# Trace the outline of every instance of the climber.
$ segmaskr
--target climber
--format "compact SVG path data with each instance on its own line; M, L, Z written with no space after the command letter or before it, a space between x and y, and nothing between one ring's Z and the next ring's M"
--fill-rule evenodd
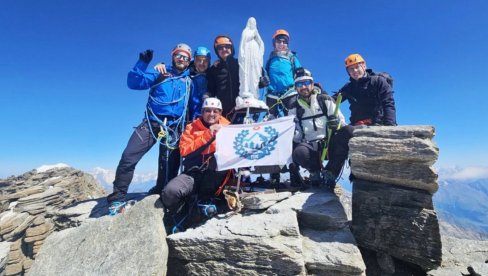
M334 100L318 87L314 85L314 80L310 71L299 67L296 71L295 88L298 92L298 98L289 111L289 115L296 115L296 131L294 139L294 147L292 157L295 164L303 167L310 172L310 179L313 186L325 186L328 190L333 191L335 187L337 179L347 158L348 152L348 142L352 135L352 127L345 125L344 117L339 110L337 118L334 114L335 106ZM329 160L324 170L322 170L322 163L321 156L324 146L328 146L329 156ZM330 140L330 144L326 145L326 128L332 129L332 136Z
M279 29L272 35L273 50L270 54L265 66L265 75L260 80L260 86L267 86L266 101L267 104L270 108L270 113L275 117L281 117L287 114L288 105L290 104L289 101L296 99L296 92L294 88L294 73L296 68L302 67L300 62L296 56L296 53L289 49L290 35L285 29Z
M202 105L204 99L208 97L207 78L206 74L210 64L211 60L211 54L209 49L205 47L201 46L196 48L193 55L195 59L191 61L189 66L190 72L190 76L193 82L194 88L194 92L191 97L189 108L190 121L196 119L200 114L201 109ZM153 67L154 69L162 74L166 73L166 68L164 63L160 63Z
M139 59L134 67L128 74L127 83L130 89L143 90L149 89L149 96L143 121L133 132L119 162L113 184L113 193L108 196L109 212L112 215L123 212L128 188L132 180L136 165L158 140L160 142L158 164L158 174L156 186L152 189L152 193L159 193L166 184L167 180L176 176L179 168L179 158L178 144L179 137L185 125L185 118L188 107L188 102L193 88L188 68L192 56L191 49L188 45L182 43L177 45L171 52L172 66L168 67L164 74L152 70L146 70L153 56L153 50L147 50L139 54Z
M374 73L371 69L367 69L366 63L362 56L358 54L351 54L345 60L345 64L346 70L350 78L348 83L343 86L338 93L342 94L343 100L349 100L351 114L350 121L353 126L366 125L380 125L393 126L397 125L396 120L396 113L395 102L393 96L392 86L388 83L388 79L382 75ZM337 100L337 93L332 97Z
M238 60L234 57L235 53L233 42L229 36L224 35L220 35L215 38L214 45L214 49L219 59L208 69L207 75L209 96L218 98L222 102L223 106L222 115L229 119L231 118L231 114L234 109L236 97L239 96L239 89L240 85L239 78L239 67Z
M210 202L214 204L213 200L216 192L225 179L229 171L216 171L216 162L214 155L216 147L215 136L220 127L231 124L222 114L222 106L221 101L216 98L210 97L205 100L202 107L201 116L188 125L181 137L180 142L180 154L184 159L183 164L184 168L184 172L171 180L163 189L161 195L161 199L168 212L165 217L178 217L178 213L183 210L182 206L190 200L191 196L197 194L199 201L207 205Z

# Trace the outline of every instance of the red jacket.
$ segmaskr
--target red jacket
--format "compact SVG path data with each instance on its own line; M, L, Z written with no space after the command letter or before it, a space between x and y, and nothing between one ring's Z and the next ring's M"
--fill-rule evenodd
M193 122L186 126L185 130L180 139L179 146L181 156L185 157L205 146L200 154L203 156L214 153L216 149L216 145L215 138L211 133L211 131L204 124L201 117L194 120ZM228 125L231 123L222 115L219 120L218 124L224 125ZM211 144L207 146L210 141Z

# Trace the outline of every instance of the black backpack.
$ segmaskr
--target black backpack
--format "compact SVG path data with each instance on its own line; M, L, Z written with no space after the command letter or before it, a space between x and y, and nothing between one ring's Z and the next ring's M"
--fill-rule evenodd
M368 69L367 72L372 76L378 76L385 79L387 82L392 88L393 90L393 83L394 79L393 78L389 73L385 72L375 72L370 69Z

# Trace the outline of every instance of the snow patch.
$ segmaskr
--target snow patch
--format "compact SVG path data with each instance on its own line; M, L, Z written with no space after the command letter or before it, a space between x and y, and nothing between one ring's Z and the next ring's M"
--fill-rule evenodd
M69 165L62 163L56 163L58 164L50 165L43 165L35 169L39 173L43 173L49 170L57 168L61 168L70 167Z

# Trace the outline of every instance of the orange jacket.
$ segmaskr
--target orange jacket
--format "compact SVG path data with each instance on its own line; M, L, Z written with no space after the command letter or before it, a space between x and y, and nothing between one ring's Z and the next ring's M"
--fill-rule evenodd
M214 138L209 129L203 123L201 118L198 118L188 125L187 125L184 132L180 138L179 147L181 156L184 157L194 152L209 142ZM202 155L207 155L215 152L216 148L216 143L214 139L207 148L203 150ZM229 125L230 123L225 117L221 116L218 123L222 125Z

